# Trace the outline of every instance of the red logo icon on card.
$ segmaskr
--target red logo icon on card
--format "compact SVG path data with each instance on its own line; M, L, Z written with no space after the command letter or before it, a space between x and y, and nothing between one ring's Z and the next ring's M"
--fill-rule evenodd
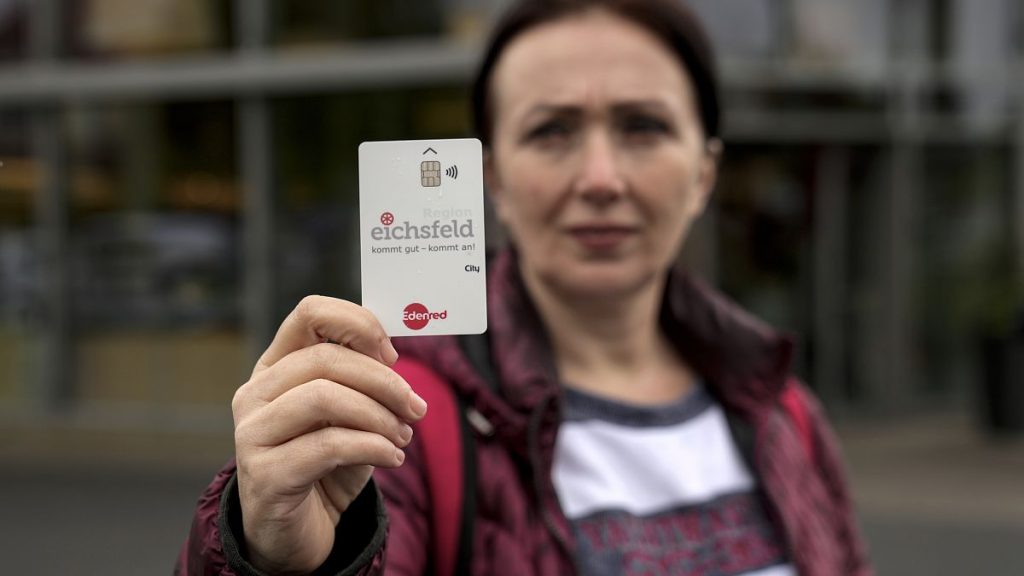
M427 326L430 320L445 320L447 317L447 310L440 312L430 312L422 303L411 303L404 308L403 315L403 322L410 330L419 330Z
M383 225L387 226L391 225L394 221L394 215L390 212L383 212L380 217L380 221Z

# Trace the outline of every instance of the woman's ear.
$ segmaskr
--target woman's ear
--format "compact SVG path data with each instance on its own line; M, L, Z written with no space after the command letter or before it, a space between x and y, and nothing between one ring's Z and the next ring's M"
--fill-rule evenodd
M694 190L698 198L697 212L702 214L717 182L718 169L723 151L723 142L717 138L711 138L707 142L700 160Z

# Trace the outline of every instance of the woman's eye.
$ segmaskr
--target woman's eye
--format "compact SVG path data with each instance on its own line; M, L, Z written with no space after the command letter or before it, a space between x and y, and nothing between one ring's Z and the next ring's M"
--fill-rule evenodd
M646 116L631 116L622 120L621 125L621 129L626 136L651 136L671 133L670 126L665 122L657 118Z
M567 122L558 120L544 122L530 130L527 134L526 139L530 141L551 142L567 139L572 134L572 126Z

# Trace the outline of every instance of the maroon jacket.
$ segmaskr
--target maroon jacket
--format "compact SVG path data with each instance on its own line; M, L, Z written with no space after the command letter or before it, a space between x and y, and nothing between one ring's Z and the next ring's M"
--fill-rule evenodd
M789 375L791 343L678 269L670 276L662 312L662 327L683 356L701 376L734 423L734 433L762 486L770 516L783 536L793 564L803 576L868 575L872 573L854 516L837 444L817 401ZM477 480L471 573L483 575L559 575L575 573L573 534L556 498L551 471L563 399L542 325L524 290L513 253L505 252L494 261L489 282L489 334L493 364L501 385L493 391L473 367L453 336L396 340L400 353L427 363L493 425L493 434L479 437L476 444ZM318 574L425 574L431 567L430 506L422 450L414 438L401 469L377 469L373 480L341 519L333 553ZM178 574L258 574L244 559L233 461L218 474L199 502L192 528L178 562ZM810 455L792 419L779 406L778 397L785 386L797 386L808 408L814 452Z

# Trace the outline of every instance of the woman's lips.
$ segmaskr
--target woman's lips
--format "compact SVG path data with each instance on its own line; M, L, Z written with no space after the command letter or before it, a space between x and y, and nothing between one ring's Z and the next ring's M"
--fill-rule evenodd
M569 234L584 247L593 251L609 251L617 248L638 232L635 228L620 226L579 226L569 228Z

